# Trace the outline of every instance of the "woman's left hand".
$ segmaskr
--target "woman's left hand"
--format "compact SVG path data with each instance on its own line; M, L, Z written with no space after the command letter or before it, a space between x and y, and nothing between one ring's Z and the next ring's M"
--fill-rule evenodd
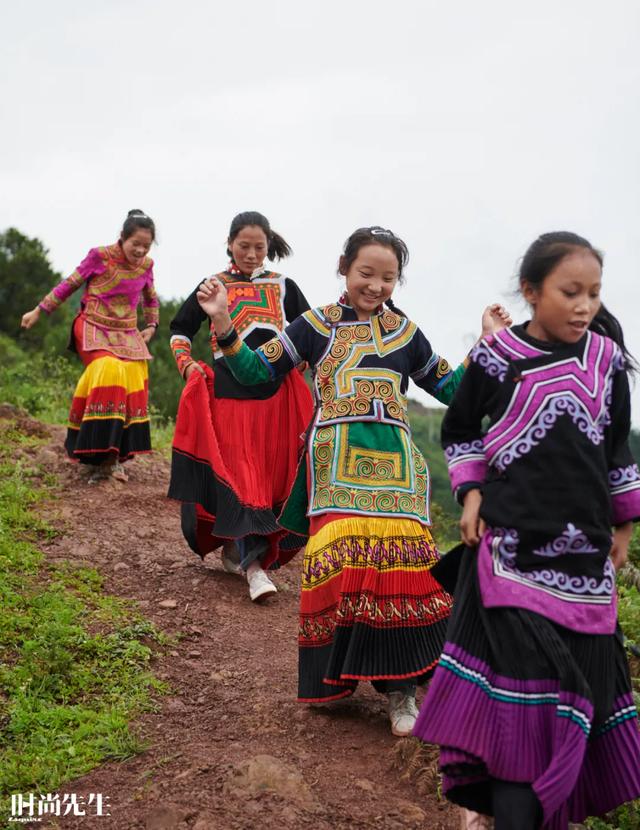
M610 554L616 572L626 564L628 556L628 550L633 530L633 522L627 522L614 528L612 543Z
M155 326L148 326L141 331L141 335L145 343L149 343L155 334L156 330Z
M482 315L482 337L495 333L503 329L511 326L513 321L508 311L498 302L486 307Z

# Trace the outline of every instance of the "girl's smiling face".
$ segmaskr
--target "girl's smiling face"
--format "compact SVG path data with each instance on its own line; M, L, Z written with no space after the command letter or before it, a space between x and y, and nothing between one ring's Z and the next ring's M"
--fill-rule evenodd
M532 320L527 329L529 334L538 339L551 342L576 343L583 336L601 306L600 296L602 269L596 257L587 249L576 249L574 253L567 254L545 278L540 286L534 286L526 282L522 283L522 294L533 310Z
M236 265L244 275L249 276L258 268L262 266L268 252L268 242L267 237L263 229L256 225L248 225L241 229L228 245L232 258Z
M125 240L121 240L121 246L127 262L135 267L141 265L149 251L153 240L152 232L148 229L138 228Z
M380 305L390 298L398 281L399 273L399 265L397 257L393 249L385 245L372 243L364 245L360 248L356 257L346 271L340 265L340 272L346 277L346 287L350 305L354 308L359 320L368 320Z

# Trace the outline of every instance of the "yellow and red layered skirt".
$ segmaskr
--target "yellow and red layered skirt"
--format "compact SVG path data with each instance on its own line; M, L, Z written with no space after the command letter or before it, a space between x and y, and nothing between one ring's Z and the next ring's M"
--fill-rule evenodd
M299 700L318 703L351 695L360 681L425 680L435 667L441 652L452 600L431 575L430 570L440 557L428 529L415 519L333 514L312 518L303 564L299 637Z
M73 333L76 349L85 367L74 392L69 418L65 447L70 457L83 463L98 464L111 455L116 455L120 461L128 460L136 454L151 452L150 427L148 408L148 369L146 360L124 360L105 350L86 351L83 347L82 329L83 319L79 316L74 323Z

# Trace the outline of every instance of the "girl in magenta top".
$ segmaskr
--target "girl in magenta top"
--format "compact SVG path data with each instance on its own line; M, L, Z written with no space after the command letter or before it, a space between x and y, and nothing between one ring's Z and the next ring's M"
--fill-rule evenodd
M118 241L114 245L92 248L74 272L45 296L38 306L23 316L22 327L28 329L37 323L42 311L50 315L79 288L83 289L79 312L73 323L70 348L78 353L85 368L74 393L65 445L71 458L96 467L89 481L93 482L111 475L126 481L127 475L120 463L151 449L148 410L148 378L147 361L152 358L147 345L159 324L159 303L153 282L153 260L147 255L155 238L155 226L152 219L139 210L131 210L126 218ZM137 309L142 300L144 327L140 330L137 323Z

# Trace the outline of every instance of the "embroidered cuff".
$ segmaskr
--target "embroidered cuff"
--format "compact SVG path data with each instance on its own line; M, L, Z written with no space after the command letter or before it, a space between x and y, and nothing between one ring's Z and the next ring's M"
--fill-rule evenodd
M61 301L57 298L53 292L51 292L40 302L38 307L46 313L50 314L54 311L61 305Z
M487 463L485 458L483 441L478 439L458 444L452 444L446 447L445 454L448 465L452 489L454 494L458 500L471 486L480 487L485 478L487 467Z
M609 472L609 483L612 507L612 520L614 525L619 525L629 521L640 519L640 472L636 464L632 464L625 467L617 468Z
M217 345L225 357L231 357L237 354L242 349L243 342L233 327L232 329L223 336L217 338Z
M191 363L195 362L191 356L191 341L186 336L180 335L173 335L170 340L170 346L180 374L184 377L186 369Z

